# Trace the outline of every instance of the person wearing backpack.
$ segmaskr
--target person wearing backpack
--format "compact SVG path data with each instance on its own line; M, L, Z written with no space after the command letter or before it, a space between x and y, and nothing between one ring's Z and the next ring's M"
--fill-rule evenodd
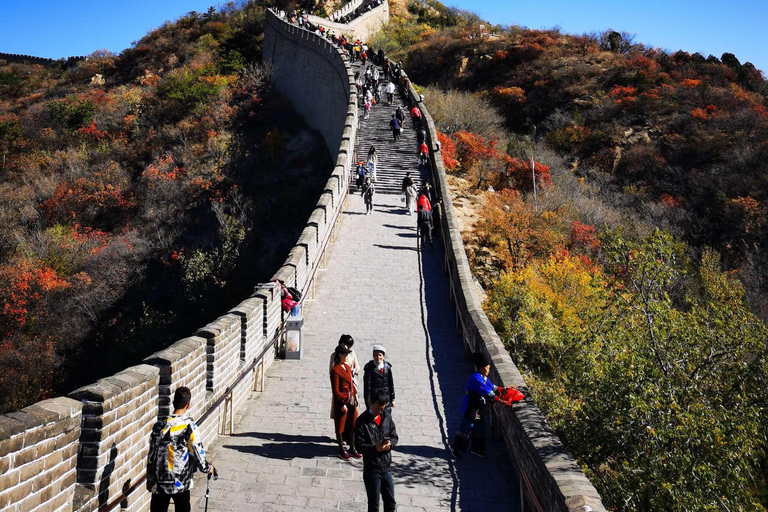
M173 500L175 512L190 512L190 491L193 485L192 476L196 470L213 475L214 467L206 461L205 453L198 428L193 419L188 415L191 399L191 392L188 387L183 386L176 389L173 399L174 412L165 420L156 422L151 433L147 467L147 488L151 493L150 512L167 512L171 500Z

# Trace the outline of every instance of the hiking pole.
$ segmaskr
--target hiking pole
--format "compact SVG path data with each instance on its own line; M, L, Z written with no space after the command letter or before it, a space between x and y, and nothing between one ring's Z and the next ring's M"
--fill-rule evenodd
M212 476L214 480L218 480L218 475L217 471L214 466L213 473L208 473L206 482L205 503L205 512L209 511L208 510L208 503L210 491L210 481Z

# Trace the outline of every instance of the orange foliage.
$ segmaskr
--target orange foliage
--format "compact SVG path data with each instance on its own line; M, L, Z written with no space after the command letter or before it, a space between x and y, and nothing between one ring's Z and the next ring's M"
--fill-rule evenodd
M709 113L707 110L700 108L696 108L691 111L691 115L694 119L705 120L709 119Z
M487 141L480 135L462 130L452 135L456 143L456 148L458 159L461 163L463 169L467 170L480 161L498 157L498 153L496 147L498 143L497 139Z
M637 93L637 88L630 86L623 86L615 85L609 93L609 96L616 99L616 105L624 105L634 103L637 99L636 95Z
M526 98L525 93L522 88L518 87L511 87L495 86L492 91L495 96L500 100L510 103L520 103L524 102Z
M683 87L689 88L693 88L697 87L701 84L701 80L695 79L685 79L680 82Z
M142 177L148 180L150 186L158 181L173 181L185 175L185 167L181 167L175 166L172 156L168 154L165 154L157 160L157 162L149 165L142 174Z
M30 319L30 311L41 298L43 294L53 292L67 288L70 284L65 280L60 278L54 269L46 266L34 267L27 263L16 265L0 267L0 274L6 284L6 288L0 290L0 300L2 300L2 314L4 322L0 322L0 336L6 336L16 329L23 328Z
M768 209L759 202L750 196L733 199L730 202L739 209L743 220L744 233L754 232L764 225L768 216Z
M635 68L649 74L654 73L659 69L659 65L655 60L645 56L638 56L627 61L627 66L631 68Z
M123 216L135 207L136 203L131 193L123 189L123 184L112 168L108 168L102 171L94 172L92 176L78 178L72 183L63 183L58 186L53 196L41 204L41 209L50 222L75 221L79 216L91 211Z

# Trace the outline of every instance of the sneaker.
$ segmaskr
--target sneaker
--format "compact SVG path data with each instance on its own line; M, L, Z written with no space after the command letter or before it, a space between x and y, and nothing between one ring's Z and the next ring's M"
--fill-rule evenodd
M350 454L344 450L341 450L338 455L342 460L349 460L350 458Z
M349 452L349 455L355 458L360 459L363 457L360 453L354 450L353 450Z

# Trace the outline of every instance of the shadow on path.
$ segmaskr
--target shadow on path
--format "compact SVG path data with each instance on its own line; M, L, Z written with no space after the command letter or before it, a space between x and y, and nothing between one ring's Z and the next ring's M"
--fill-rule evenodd
M473 371L472 365L465 359L462 336L455 331L453 308L449 300L449 283L443 269L443 251L440 243L424 248L419 241L419 262L421 279L422 307L422 322L426 339L425 349L428 363L433 404L438 417L445 450L442 456L429 450L416 454L422 457L448 458L453 485L451 500L451 510L477 510L493 503L520 502L516 494L518 487L507 449L503 444L492 440L490 436L490 425L486 424L488 435L488 457L484 459L467 454L455 462L448 457L447 447L457 430L461 420L460 405L465 392L465 383ZM498 487L498 491L480 493L472 492L487 488L488 482L484 481L484 475L500 472L505 485ZM412 447L417 453L419 447Z

